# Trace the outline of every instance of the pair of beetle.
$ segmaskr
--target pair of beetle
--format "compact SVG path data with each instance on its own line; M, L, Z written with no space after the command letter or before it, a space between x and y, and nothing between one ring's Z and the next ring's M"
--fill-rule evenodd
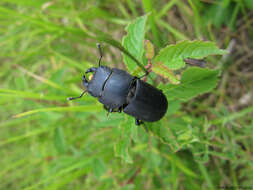
M141 78L147 75L147 74L139 78L131 75L125 71L120 69L114 68L110 68L106 66L101 66L102 51L99 43L98 47L100 54L99 63L99 67L94 67L87 69L86 74L91 72L93 73L92 78L89 82L84 74L83 79L83 84L86 89L80 96L72 98L72 97L67 99L70 100L80 98L87 92L94 97L98 98L99 101L103 104L105 109L109 112L120 112L123 110L127 114L133 116L136 120L136 125L139 125L145 121L148 122L152 122L160 120L163 117L167 110L168 104L166 97L162 92L162 91L141 80Z

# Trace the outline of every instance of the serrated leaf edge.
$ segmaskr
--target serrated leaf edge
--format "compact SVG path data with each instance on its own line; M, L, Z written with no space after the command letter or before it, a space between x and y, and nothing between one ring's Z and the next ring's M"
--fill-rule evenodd
M171 90L181 87L181 85L183 86L190 83L195 82L197 82L206 78L208 77L205 77L197 80L193 80L185 83L184 84L182 83L179 85L177 85L171 84L175 87L173 87L167 90ZM217 86L218 82L218 80L216 80L215 85L214 87L210 88L206 91L202 93L197 94L194 96L189 99L191 99L196 98L194 97L199 96L203 94L207 93ZM180 98L172 98L170 99L166 96L168 99L168 100L172 100L174 99L184 101L188 101L188 100ZM220 75L220 71L218 70L207 69L205 70L213 71L217 71L218 73L218 78ZM186 69L182 74L183 76L183 73L187 71ZM166 90L164 90L165 95L166 94Z
M174 44L170 44L161 49L157 55L155 56L154 61L156 62L157 57L159 57L167 48L175 46L181 43L187 42L191 43L200 42L209 43L213 45L218 48L221 53L217 54L209 54L212 55L222 55L226 53L230 53L227 50L223 49L219 49L214 42L210 41L194 40L190 41L186 40L182 40L180 41L179 41ZM200 56L199 58L205 58L201 56ZM183 58L185 57L181 57L179 59ZM190 56L189 58L191 58Z

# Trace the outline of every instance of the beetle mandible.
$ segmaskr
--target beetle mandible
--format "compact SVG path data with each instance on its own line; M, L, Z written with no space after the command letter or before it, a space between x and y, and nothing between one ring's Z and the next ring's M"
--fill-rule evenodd
M127 114L133 116L136 120L136 125L141 125L144 121L149 122L154 122L160 120L165 114L167 110L168 104L166 97L161 90L156 88L140 79L149 74L148 72L144 75L140 77L136 77L131 75L125 71L120 69L114 68L110 68L106 66L101 66L101 60L103 55L101 49L100 44L97 44L100 55L98 65L98 67L92 67L86 70L85 74L89 73L93 73L92 77L89 81L84 74L83 77L83 84L86 89L80 96L76 97L71 97L67 99L70 100L80 98L87 92L94 97L98 98L99 102L103 104L108 113L115 112L121 112L122 110Z

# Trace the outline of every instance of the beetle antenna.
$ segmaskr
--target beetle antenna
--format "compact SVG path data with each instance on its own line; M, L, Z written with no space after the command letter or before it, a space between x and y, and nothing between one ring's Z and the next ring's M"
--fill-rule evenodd
M81 94L80 96L76 97L71 97L67 98L68 101L81 98L87 91L88 90L84 90Z
M99 51L100 56L99 59L99 68L101 64L101 60L103 56L101 47L100 43L97 43L97 47Z

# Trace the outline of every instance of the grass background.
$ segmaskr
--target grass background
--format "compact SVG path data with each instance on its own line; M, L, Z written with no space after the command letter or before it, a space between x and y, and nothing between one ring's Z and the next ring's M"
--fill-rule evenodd
M203 189L217 189L226 186L235 188L253 188L253 159L252 150L253 140L252 136L253 126L252 114L253 110L252 93L253 84L252 47L253 32L252 28L253 16L253 4L251 0L172 0L168 1L162 0L122 0L118 1L108 0L38 0L34 1L18 0L1 0L0 5L0 155L0 189ZM98 60L98 54L95 43L101 41L104 53L103 64L113 67L125 68L120 50L120 41L125 33L124 29L131 20L148 12L151 14L148 21L146 38L151 40L157 49L184 39L200 39L214 41L221 48L228 49L231 53L222 57L211 57L207 59L208 67L221 70L220 82L215 90L183 104L181 108L176 105L169 105L169 114L174 114L163 119L163 124L169 132L169 143L164 142L152 133L148 133L141 127L136 128L136 133L128 151L129 163L115 156L115 143L120 141L124 125L119 125L126 116L122 114L111 114L108 118L98 101L89 96L74 102L67 102L65 98L82 92L81 76L86 69L96 64ZM188 132L175 139L182 127L186 127ZM198 136L199 144L195 145L191 138L187 136ZM29 112L24 115L20 114L34 109L34 115Z

